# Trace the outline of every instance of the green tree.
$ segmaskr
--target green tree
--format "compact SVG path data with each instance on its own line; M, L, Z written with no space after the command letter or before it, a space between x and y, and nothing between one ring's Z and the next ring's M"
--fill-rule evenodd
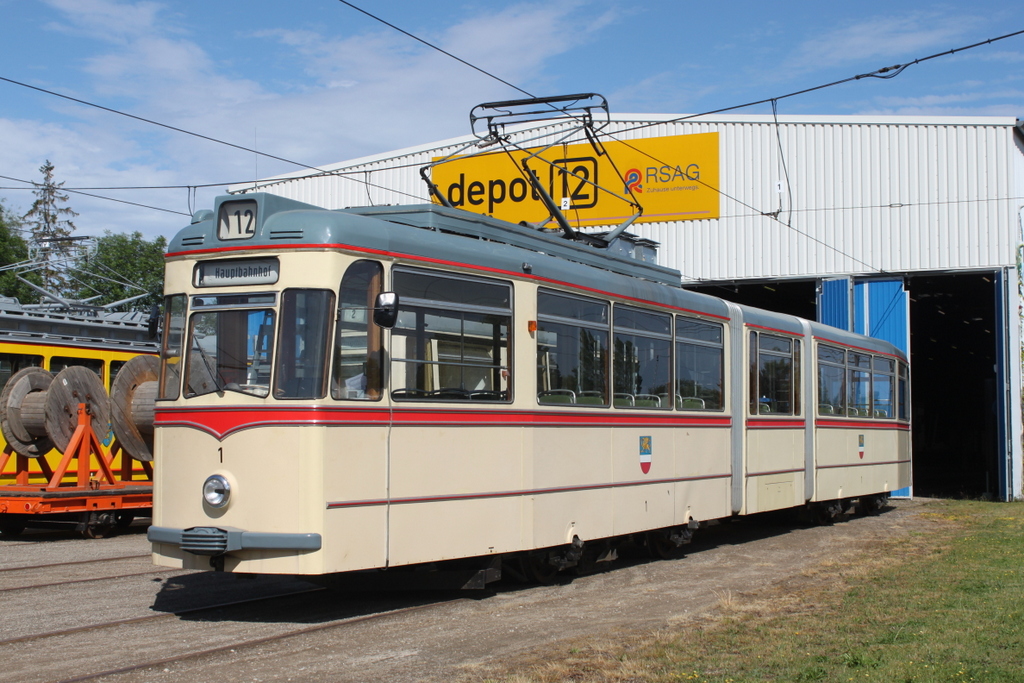
M12 265L26 261L29 255L28 245L19 233L21 222L7 207L0 203L0 267ZM16 274L13 270L0 271L0 296L14 297L23 303L33 303L39 300L38 294L22 282L17 279ZM35 273L31 273L24 277L40 285L41 278Z
M96 305L104 305L142 294L149 296L124 305L127 310L148 311L151 305L161 303L162 297L164 270L164 256L167 244L165 238L161 236L148 242L139 231L130 234L116 234L106 231L105 235L97 240L95 249L76 260L71 295L78 299L86 299L99 295L99 299L89 302Z
M73 253L73 240L71 236L76 228L71 219L78 214L69 207L64 205L70 197L62 191L63 182L56 183L53 176L54 165L47 159L39 169L43 176L43 183L33 182L36 198L31 208L22 218L32 235L32 241L38 250L38 255L44 264L40 271L45 287L58 293L64 293L67 284L60 267L69 260Z

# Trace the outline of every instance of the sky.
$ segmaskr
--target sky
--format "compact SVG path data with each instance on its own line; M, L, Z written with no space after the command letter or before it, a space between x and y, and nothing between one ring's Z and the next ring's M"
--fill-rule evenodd
M484 102L525 97L520 91L431 48L337 0L141 0L0 0L0 77L311 166L324 165L468 134L471 107ZM505 2L481 0L351 0L354 5L535 96L596 91L606 97L613 113L694 114L776 97L1024 30L1024 4L989 0L953 4L864 0L856 3L653 0L576 0ZM26 213L34 198L26 181L41 180L40 165L51 160L57 181L74 190L67 205L77 212L77 235L140 232L148 239L173 236L195 209L209 208L228 185L302 169L295 166L0 80L0 200L14 214ZM779 114L999 115L1024 116L1024 39L1023 35L913 65L891 80L870 78L779 101ZM766 104L735 113L770 114Z

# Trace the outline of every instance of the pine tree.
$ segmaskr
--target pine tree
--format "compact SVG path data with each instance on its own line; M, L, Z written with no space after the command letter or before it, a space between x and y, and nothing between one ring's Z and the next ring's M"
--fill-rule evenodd
M70 197L62 191L63 182L55 183L53 177L54 165L47 159L39 169L43 176L43 183L33 182L36 199L31 208L23 217L23 221L28 225L37 254L44 265L40 271L46 288L61 294L67 285L66 279L58 267L67 261L73 252L73 242L71 236L76 227L70 219L79 215L65 204Z
M19 218L0 201L0 268L26 262L28 258L28 245L20 234L21 223ZM14 297L19 299L21 303L33 303L39 300L38 294L22 282L17 279L17 274L15 269L0 270L0 296ZM42 284L36 273L27 273L25 278L37 284Z

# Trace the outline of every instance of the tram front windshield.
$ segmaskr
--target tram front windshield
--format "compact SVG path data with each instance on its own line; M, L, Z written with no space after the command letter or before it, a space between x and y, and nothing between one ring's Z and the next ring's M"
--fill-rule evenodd
M335 294L329 290L307 289L287 289L281 293L197 296L192 298L192 314L188 331L188 360L186 368L185 398L213 393L234 392L260 397L272 396L279 399L321 399L326 393L328 336L334 310Z
M264 303L274 304L275 295L267 295L263 302L255 297L193 297L193 313L189 330L189 353L185 384L185 397L230 391L264 397L270 393L271 365L276 314L273 308L232 309L228 306Z

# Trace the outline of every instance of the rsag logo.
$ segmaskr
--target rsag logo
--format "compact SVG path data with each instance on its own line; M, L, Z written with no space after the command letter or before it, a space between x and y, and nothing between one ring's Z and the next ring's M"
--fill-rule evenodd
M625 188L625 193L643 193L642 177L641 170L634 168L629 170L624 174Z
M625 192L642 193L646 187L647 192L661 192L685 190L698 190L698 185L692 183L700 180L700 168L698 164L692 163L685 166L679 165L674 166L668 165L646 167L643 171L637 168L630 168L623 176Z

